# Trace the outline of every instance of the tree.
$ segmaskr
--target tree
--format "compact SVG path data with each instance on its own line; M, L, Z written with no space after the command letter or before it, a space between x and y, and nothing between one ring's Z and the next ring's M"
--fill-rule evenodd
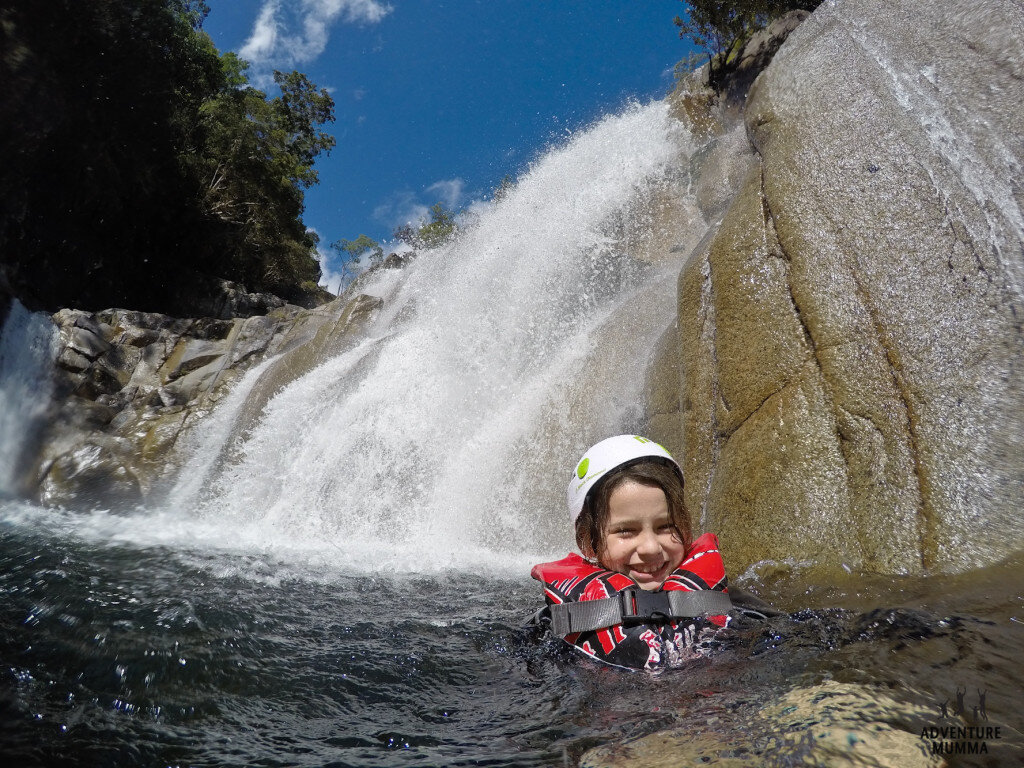
M208 212L224 223L231 271L249 286L280 293L288 299L292 283L319 279L319 265L313 254L316 242L300 220L304 205L303 189L318 180L313 164L318 153L334 146L334 139L318 128L320 124L333 120L333 101L325 90L318 91L304 74L275 72L275 80L282 88L282 96L267 101L265 93L249 86L224 89L200 107L200 150L191 158L205 182L205 201ZM224 61L224 71L235 79L244 74L234 57Z
M458 234L458 226L456 222L456 212L445 207L442 203L438 202L430 208L430 220L417 227L407 224L397 228L393 232L393 237L415 248L436 248L448 242Z
M209 8L201 0L7 0L0 7L0 144L0 250L3 269L20 295L38 308L127 306L158 311L188 311L175 303L178 285L190 275L206 273L244 283L252 290L272 290L292 301L308 297L319 276L316 239L303 225L304 189L317 182L314 160L335 142L321 127L333 120L333 101L301 73L275 74L281 95L271 99L247 83L245 63L232 53L221 55L201 26Z
M495 202L500 202L511 192L515 185L515 183L511 176L506 174L492 192L492 200Z
M329 152L335 145L335 139L318 127L334 120L334 102L325 88L319 90L306 75L295 71L286 74L275 70L273 79L282 92L281 96L272 100L271 105L276 121L276 126L285 132L283 150L294 163L293 182L303 187L308 187L318 182L318 177L313 165L317 156L322 152Z
M689 8L686 20L677 16L674 20L675 25L680 27L680 37L689 36L694 43L706 51L712 63L716 57L726 61L742 45L755 23L755 14L748 2L705 0L683 0Z
M393 238L408 245L413 248L419 248L423 244L419 241L418 234L418 229L407 223L395 228L392 233Z
M675 17L674 22L680 29L680 37L688 37L699 47L707 52L709 63L709 81L713 87L717 87L723 74L735 64L735 58L752 35L776 18L791 10L798 9L813 10L822 0L682 0L688 7L687 19Z
M379 266L383 261L383 249L379 243L364 234L360 234L355 240L340 239L331 244L331 248L340 253L348 254L343 259L344 263L357 260L364 254L368 254L370 266Z
M436 248L451 240L457 232L457 227L455 219L456 214L453 210L445 208L443 204L439 202L430 208L431 220L419 229L418 236L426 248Z

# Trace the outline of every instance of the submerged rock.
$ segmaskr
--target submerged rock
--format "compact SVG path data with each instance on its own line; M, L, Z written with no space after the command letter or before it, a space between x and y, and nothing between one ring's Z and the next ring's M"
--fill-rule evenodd
M898 701L879 688L831 681L793 689L762 707L750 721L732 731L714 718L703 729L685 728L662 731L637 739L594 748L583 755L579 768L672 768L691 765L744 766L763 764L777 765L884 766L903 768L938 768L947 764L941 754L931 754L921 736L922 730L935 722L935 712L921 706Z
M689 504L706 528L720 534L730 567L740 569L756 561L795 558L836 570L842 567L894 573L959 570L993 562L1024 545L1020 508L1024 502L1024 257L1024 203L1018 183L1024 151L1024 23L1017 4L1003 0L930 4L850 1L824 5L795 31L754 85L745 108L746 127L757 157L714 239L697 247L680 277L678 356L680 442L673 434L656 436L684 451Z

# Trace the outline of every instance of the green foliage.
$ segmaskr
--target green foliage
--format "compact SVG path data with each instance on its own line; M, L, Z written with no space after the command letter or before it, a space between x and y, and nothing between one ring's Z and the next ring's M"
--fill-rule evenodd
M730 67L751 36L776 18L791 10L798 9L813 10L822 0L680 0L688 6L687 18L675 17L674 22L680 29L680 37L688 37L699 47L706 51L710 64L710 82L715 86L722 72Z
M711 57L723 57L727 59L745 40L754 31L762 25L759 21L754 6L759 6L760 2L745 0L684 0L689 8L686 20L676 16L674 22L680 29L680 36L689 36L697 46L706 50Z
M442 203L438 203L430 208L431 220L420 228L418 234L419 238L427 248L436 248L452 239L456 233L457 229L454 211L444 207Z
M511 191L514 187L515 183L510 175L505 175L492 193L492 199L494 202L498 202L504 199Z
M273 78L283 94L270 102L274 128L283 132L283 145L279 149L294 163L291 177L300 185L306 187L319 182L313 166L316 157L323 151L329 152L335 145L335 139L317 127L334 120L334 103L326 89L318 90L305 74L294 71L287 74L275 70Z
M694 51L675 64L673 75L675 80L680 80L698 69L707 62L707 55Z
M239 57L233 52L228 52L220 55L220 62L221 70L224 80L224 85L228 88L241 88L247 85L248 79L245 73L249 66L249 63Z
M355 240L340 239L331 244L331 248L340 253L348 255L343 256L343 265L356 260L361 256L368 253L370 266L377 266L381 264L384 258L382 246L371 238L364 234L360 234Z
M430 249L439 247L452 240L458 233L458 226L456 222L456 211L447 208L440 202L430 207L430 220L417 228L405 225L394 230L393 236L415 248L425 248Z
M303 188L318 181L312 165L318 152L333 147L334 139L317 128L318 124L333 118L333 102L325 91L318 92L306 76L295 72L286 75L275 71L275 81L282 87L282 96L268 100L263 92L251 87L225 88L202 104L199 110L198 151L186 159L205 183L204 201L207 212L224 223L231 255L230 268L235 278L248 285L290 296L290 285L319 277L319 266L312 254L316 243L300 221L303 208ZM238 58L226 58L222 64L226 79L238 79Z
M173 0L170 4L171 10L175 13L194 30L199 30L209 13L209 8L205 0Z
M273 99L248 84L245 62L232 53L221 55L201 27L209 8L201 0L9 0L0 7L0 92L0 241L4 269L21 294L38 306L120 306L167 311L188 310L170 305L174 284L188 273L206 273L243 283L251 290L270 290L292 300L311 294L303 285L319 278L314 236L303 226L304 189L317 182L314 160L335 143L320 127L333 120L333 101L301 73L274 73L281 94Z

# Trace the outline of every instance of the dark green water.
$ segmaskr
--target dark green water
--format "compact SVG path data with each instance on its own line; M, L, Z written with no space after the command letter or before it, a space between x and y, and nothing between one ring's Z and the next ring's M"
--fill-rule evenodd
M8 521L0 525L0 753L16 766L545 766L576 765L591 747L627 743L662 730L682 729L695 735L692 765L730 756L750 765L875 764L860 760L841 764L814 743L814 717L796 723L771 708L791 695L826 683L883 697L889 704L858 721L865 734L884 727L908 736L916 757L927 751L919 734L923 718L940 724L943 699L952 710L957 690L967 690L964 724L984 690L986 722L1004 729L984 755L954 757L952 765L1021 765L1021 657L1024 615L1019 562L966 579L864 582L808 587L800 575L780 572L749 585L793 613L766 623L749 623L721 634L719 652L710 660L655 676L600 667L520 628L539 601L539 590L527 577L506 579L453 572L428 575L364 576L246 553L101 544Z

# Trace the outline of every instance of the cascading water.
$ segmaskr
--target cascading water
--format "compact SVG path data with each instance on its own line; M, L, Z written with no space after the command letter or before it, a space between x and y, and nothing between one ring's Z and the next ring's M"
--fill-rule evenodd
M0 334L0 498L20 492L19 471L24 450L43 423L47 415L52 388L50 372L57 353L57 330L46 315L30 313L19 301L15 300Z
M504 564L522 568L537 552L570 545L562 514L564 477L577 455L596 438L637 428L643 415L642 388L650 351L674 315L675 269L654 263L644 244L650 230L673 224L655 219L654 198L668 191L682 198L687 179L672 179L689 149L688 138L661 103L608 119L537 162L505 198L486 209L453 245L420 255L399 281L389 272L361 289L384 298L384 308L364 342L288 386L269 403L260 419L237 436L214 423L204 439L229 441L231 461L213 471L202 488L179 486L168 498L169 507L230 526L232 540L270 548L331 544L333 560L363 569L426 569ZM194 479L210 459L202 455L182 475Z

